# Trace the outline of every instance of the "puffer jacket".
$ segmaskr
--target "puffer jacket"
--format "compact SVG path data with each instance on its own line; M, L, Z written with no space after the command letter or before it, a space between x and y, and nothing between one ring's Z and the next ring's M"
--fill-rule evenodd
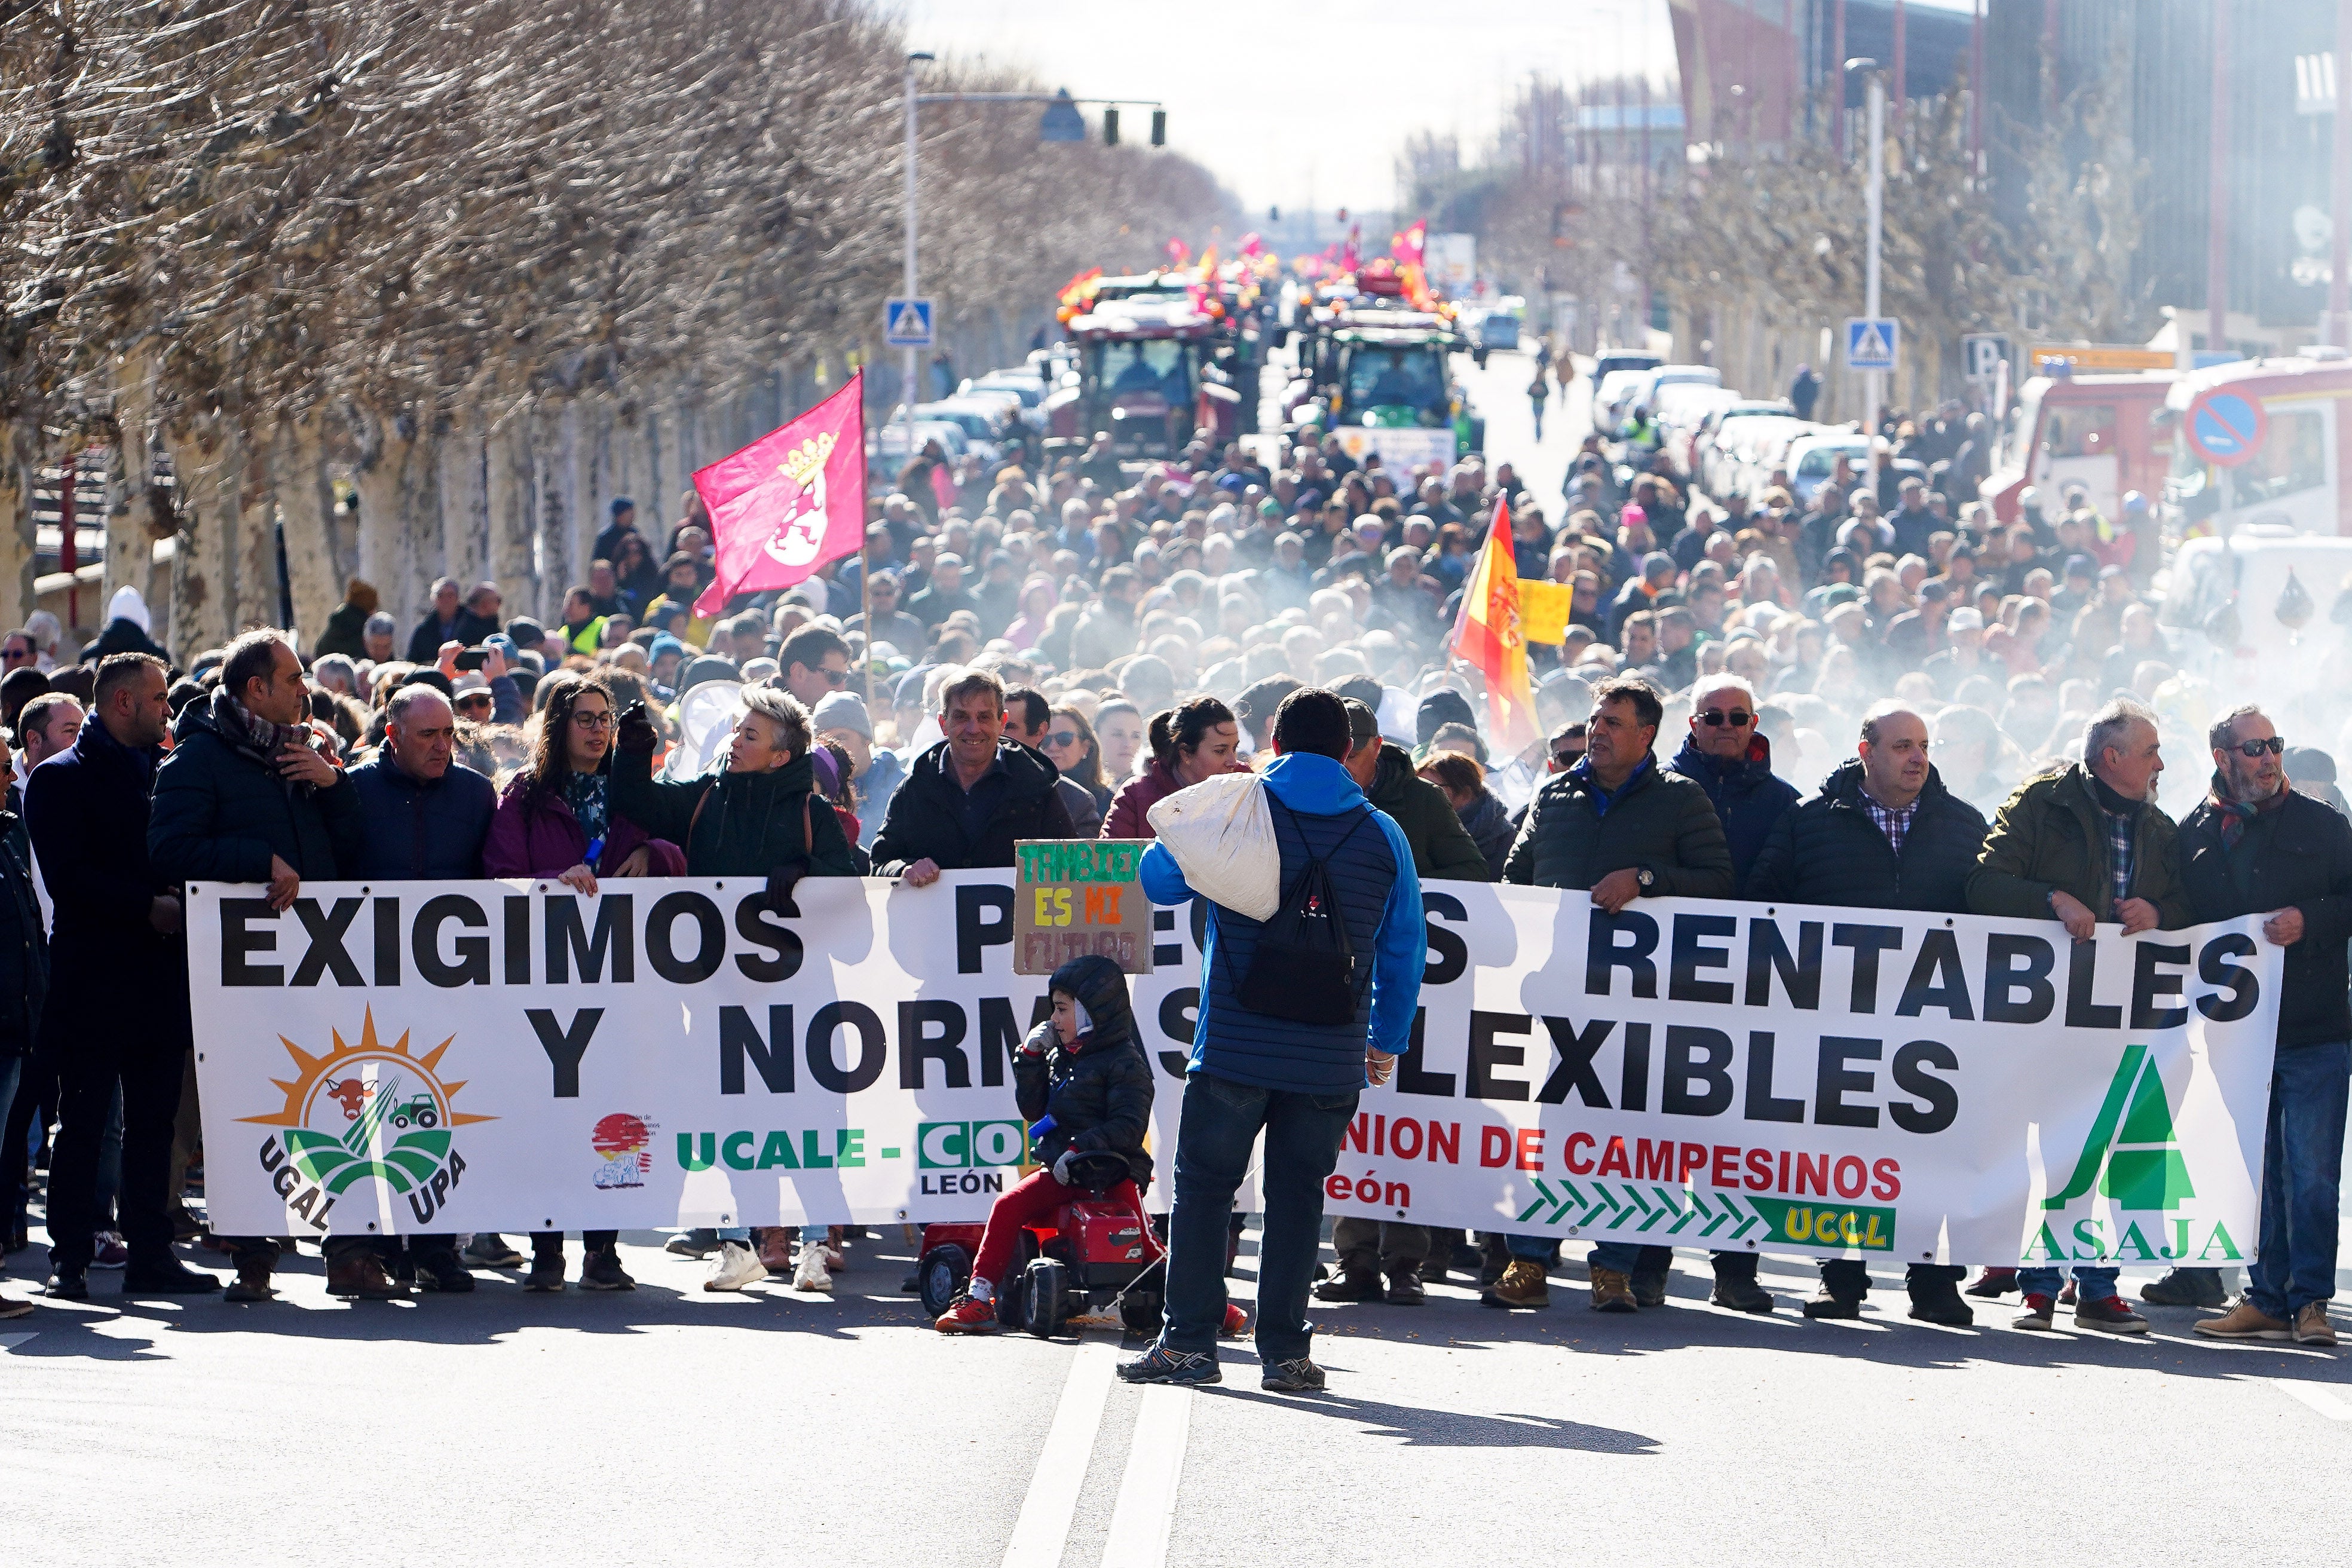
M1951 794L1931 766L1898 855L1864 806L1861 760L1851 759L1832 772L1818 795L1782 814L1752 868L1744 888L1745 898L1854 908L1966 913L1968 882L1977 864L1988 828L1980 812Z
M814 794L813 758L804 752L782 768L761 773L722 773L683 781L653 780L650 754L622 752L614 758L610 803L613 813L634 820L654 836L684 846L688 873L694 876L768 878L780 869L797 868L807 875L845 877L857 875L845 834L831 805Z
M343 779L326 788L289 783L243 731L229 695L217 690L210 702L191 702L174 722L174 747L157 770L148 834L152 873L165 884L190 880L267 883L273 856L282 858L304 881L353 875L362 859L362 816L355 790ZM332 745L321 736L312 743L332 760Z
M961 815L965 795L950 773L949 741L940 741L915 759L906 781L891 797L885 823L871 846L876 876L898 877L913 862L929 858L946 870L1013 866L1013 843L1024 839L1066 839L1074 836L1071 821L1057 787L1059 773L1042 754L1007 737L999 741L998 760L1003 774L984 774L974 789L989 791L994 799L977 836L968 835Z
M1693 738L1686 738L1669 765L1672 773L1696 782L1706 792L1721 820L1733 865L1736 889L1744 889L1758 858L1777 824L1800 799L1800 791L1772 773L1769 742L1761 733L1756 733L1744 757L1726 762L1701 751Z
M1486 880L1500 881L1503 868L1517 833L1512 815L1492 792L1482 788L1476 799L1456 814L1464 827L1481 852L1487 868Z
M2079 761L2026 782L2001 805L1967 890L1969 912L2021 918L2053 919L2048 899L2053 889L2063 889L2089 908L2102 923L2115 921L2110 856L2103 814L2089 770ZM2128 893L2158 906L2162 930L2180 929L2193 922L2194 913L2178 866L2178 831L2172 820L2151 803L2137 809Z
M1734 893L1735 875L1722 825L1705 790L1697 783L1658 768L1654 758L1647 758L1605 805L1584 763L1549 779L1537 794L1505 864L1505 882L1585 890L1616 869L1649 869L1654 878L1648 895L1727 899Z
M1036 1142L1035 1159L1049 1169L1064 1152L1110 1152L1123 1155L1138 1185L1149 1187L1154 1162L1144 1148L1155 1091L1153 1071L1136 1036L1125 976L1110 959L1094 953L1071 960L1053 973L1048 990L1071 994L1085 1009L1089 1026L1072 1045L1063 1045L1051 1019L1037 1025L1015 1053L1013 1065L1016 1102L1024 1119L1032 1122L1051 1114L1055 1126Z

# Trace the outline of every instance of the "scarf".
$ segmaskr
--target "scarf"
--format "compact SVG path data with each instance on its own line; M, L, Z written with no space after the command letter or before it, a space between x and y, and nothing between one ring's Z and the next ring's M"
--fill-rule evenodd
M243 744L271 763L288 744L313 748L313 731L306 725L282 725L253 714L225 689L214 694L213 718L224 739Z
M2257 816L2276 810L2283 805L2291 791L2284 779L2279 789L2264 799L2249 803L2242 803L2230 798L2224 790L2221 775L2217 773L2211 785L2211 804L2221 818L2221 837L2225 851L2233 851L2243 837L2246 829Z

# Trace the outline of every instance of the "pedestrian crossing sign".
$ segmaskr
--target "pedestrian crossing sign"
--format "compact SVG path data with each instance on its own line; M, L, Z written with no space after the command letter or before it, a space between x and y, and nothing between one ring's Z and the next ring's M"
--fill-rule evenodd
M1846 368L1855 372L1889 372L1895 369L1899 347L1899 323L1891 318L1851 318L1845 322Z
M891 298L887 301L885 317L886 341L888 346L898 348L928 349L934 345L933 300L927 298Z

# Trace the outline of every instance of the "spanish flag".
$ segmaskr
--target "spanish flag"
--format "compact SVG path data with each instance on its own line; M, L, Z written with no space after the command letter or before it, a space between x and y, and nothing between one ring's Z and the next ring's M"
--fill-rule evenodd
M1521 626L1520 590L1515 563L1507 496L1498 499L1488 540L1467 580L1451 646L1452 657L1477 669L1484 678L1487 695L1489 754L1499 760L1514 757L1541 738L1531 697L1528 658Z

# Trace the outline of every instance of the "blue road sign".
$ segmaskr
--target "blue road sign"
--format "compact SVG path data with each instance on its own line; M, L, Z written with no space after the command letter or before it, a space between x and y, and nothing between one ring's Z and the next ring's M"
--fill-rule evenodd
M894 298L887 300L885 316L886 343L892 348L929 349L935 342L933 303L930 298Z
M2267 416L2262 404L2243 393L2226 389L2207 392L2193 401L2187 422L2187 439L2194 454L2221 467L2237 467L2259 453L2267 433Z
M1890 318L1852 318L1845 322L1845 364L1849 370L1864 372L1893 372L1899 351L1899 322Z

